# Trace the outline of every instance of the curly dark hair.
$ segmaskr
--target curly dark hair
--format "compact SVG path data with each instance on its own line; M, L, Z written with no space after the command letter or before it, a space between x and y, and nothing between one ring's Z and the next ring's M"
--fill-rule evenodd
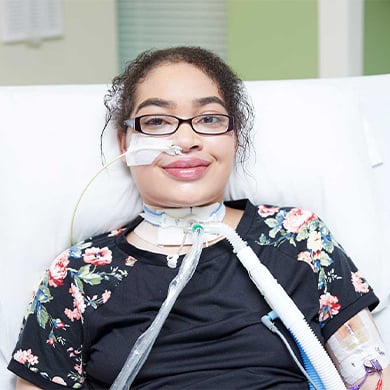
M187 63L193 65L202 71L215 82L225 103L228 114L234 117L235 131L238 141L238 155L241 162L245 162L250 145L250 134L253 124L253 108L249 101L243 82L229 67L224 61L215 54L203 48L186 46L180 46L165 49L144 51L132 61L127 64L124 72L114 78L111 86L104 98L104 103L107 109L106 124L113 119L116 128L121 131L126 132L128 127L123 122L129 118L134 108L137 86L147 75L150 71L162 64L171 63Z

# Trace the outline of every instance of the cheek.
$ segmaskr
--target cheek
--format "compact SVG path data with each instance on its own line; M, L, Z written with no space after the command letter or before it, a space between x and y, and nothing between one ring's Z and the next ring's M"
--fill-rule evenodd
M161 173L155 166L151 165L139 165L135 166L129 167L131 176L134 183L141 196L148 194L156 190L156 186L161 189Z
M132 178L137 187L143 186L148 182L147 177L149 176L148 171L148 166L133 166L129 167Z
M223 138L215 138L213 141L212 148L214 152L215 157L219 160L222 161L229 161L233 159L234 159L237 150L237 146L236 137L232 136L227 136Z
M130 167L130 172L134 183L136 187L138 192L143 200L150 203L152 201L149 199L154 199L159 188L161 188L161 183L157 177L154 174L153 170L151 166L136 166L134 167ZM159 185L156 190L156 184Z

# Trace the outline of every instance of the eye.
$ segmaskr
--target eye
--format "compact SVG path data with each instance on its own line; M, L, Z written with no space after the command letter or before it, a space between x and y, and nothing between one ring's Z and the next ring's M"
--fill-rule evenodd
M219 115L204 115L199 118L199 123L205 124L206 125L219 124L224 117L222 117Z
M145 115L140 117L140 128L143 133L153 135L160 135L172 133L176 129L178 121L175 117L168 115L150 114L152 115Z
M200 129L200 131L215 132L221 132L226 131L229 121L228 117L224 115L220 114L207 114L196 117L194 125Z
M142 124L142 126L151 127L160 127L170 123L168 119L167 121L167 118L163 116L150 116L152 117L147 116L149 117L144 117L141 122Z

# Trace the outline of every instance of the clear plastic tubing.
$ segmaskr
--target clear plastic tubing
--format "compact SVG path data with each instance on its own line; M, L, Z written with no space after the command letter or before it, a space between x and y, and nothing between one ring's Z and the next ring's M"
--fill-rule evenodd
M248 272L251 279L262 294L269 305L277 314L286 327L298 341L303 350L306 354L324 385L327 390L340 390L345 389L345 385L327 353L318 339L306 321L302 313L266 267L262 264L260 260L251 248L241 238L234 229L222 223L215 223L217 224L207 225L207 231L224 235L232 245L238 258Z
M193 244L190 250L184 258L176 276L169 284L167 296L154 320L146 331L138 338L129 354L125 363L109 390L128 390L148 356L157 337L178 296L194 274L202 252L203 244L203 236L204 230L202 225L196 224L192 227L193 235Z

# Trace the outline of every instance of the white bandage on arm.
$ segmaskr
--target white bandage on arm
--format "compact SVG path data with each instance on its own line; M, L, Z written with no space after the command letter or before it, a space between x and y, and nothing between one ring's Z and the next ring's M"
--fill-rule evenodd
M387 353L383 342L373 319L367 308L360 312L344 324L331 336L326 345L326 347L337 369L347 385L351 386L366 376L367 371L365 366L372 360L377 361L383 369L389 364L389 357Z

